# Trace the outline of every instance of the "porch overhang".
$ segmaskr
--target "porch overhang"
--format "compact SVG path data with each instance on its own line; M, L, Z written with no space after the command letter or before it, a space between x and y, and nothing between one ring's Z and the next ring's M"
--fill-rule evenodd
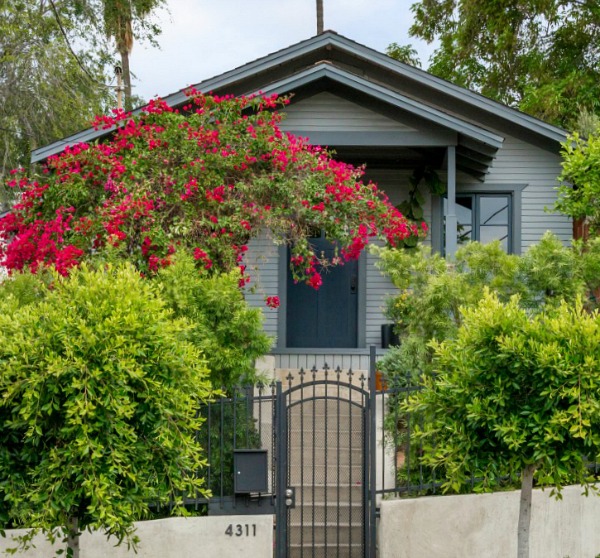
M484 128L366 79L345 69L324 61L309 68L270 84L259 91L249 90L244 94L275 94L282 95L298 92L310 88L314 90L321 83L321 89L329 90L334 87L361 97L363 104L376 103L397 114L399 119L407 118L419 123L418 130L382 132L347 131L341 132L322 130L306 132L288 128L292 134L307 136L312 144L341 148L424 148L456 146L456 168L482 181L498 150L502 146L504 138Z

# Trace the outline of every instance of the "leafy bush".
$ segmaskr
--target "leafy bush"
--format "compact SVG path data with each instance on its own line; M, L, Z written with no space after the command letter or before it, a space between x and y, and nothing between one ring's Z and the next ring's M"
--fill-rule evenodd
M454 339L463 319L461 309L475 306L482 299L486 288L497 294L500 300L506 302L515 294L519 295L519 304L532 315L558 305L563 300L574 302L578 296L588 296L587 306L593 308L596 304L593 294L600 284L600 242L596 239L585 246L575 243L574 248L566 247L551 233L546 233L538 244L532 247L522 256L505 254L498 242L488 244L470 243L458 250L454 261L447 261L424 245L412 251L403 250L379 249L381 268L401 291L388 302L387 315L394 320L401 342L400 346L389 351L381 364L382 370L389 375L404 375L411 370L416 375L430 367L432 352L428 345L431 340Z
M42 276L19 274L1 284L0 309L0 514L1 524L24 525L52 533L59 527L72 543L83 529L94 528L132 542L133 521L147 516L150 502L176 501L175 510L183 513L180 496L206 490L196 472L205 466L202 450L194 437L202 421L196 417L198 405L211 397L208 370L199 350L187 339L192 328L187 319L174 317L151 283L143 280L133 267L123 264L95 270L84 265L65 278L53 273L47 285Z
M191 324L187 337L203 354L210 372L211 381L214 386L229 392L241 383L253 381L255 374L254 364L256 359L269 351L272 341L262 330L262 315L260 310L248 306L238 285L240 274L235 271L209 276L205 273L200 276L192 258L182 253L178 257L174 265L161 270L157 277L161 295L177 316L187 318Z

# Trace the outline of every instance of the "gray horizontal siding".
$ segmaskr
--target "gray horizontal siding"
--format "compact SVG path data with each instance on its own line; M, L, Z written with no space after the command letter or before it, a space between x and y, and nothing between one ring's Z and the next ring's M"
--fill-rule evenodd
M490 169L490 173L486 179L487 183L524 184L528 186L522 191L521 244L523 251L529 246L538 242L540 237L549 229L565 243L569 243L572 236L572 225L570 219L558 213L545 211L546 207L551 208L556 200L557 177L561 171L561 158L549 152L536 147L517 138L508 136L505 140L503 148L499 152Z
M389 279L383 276L376 266L376 257L371 254L367 254L367 285L366 308L366 342L367 346L374 345L381 348L381 325L389 321L384 314L386 300L397 291Z
M267 334L275 338L277 334L277 322L280 310L265 307L265 296L280 296L279 287L279 265L278 250L268 232L264 231L257 237L250 240L245 259L247 271L251 278L250 282L246 287L245 297L249 305L261 309L264 317L264 329Z
M390 321L384 314L386 301L398 291L389 279L380 272L376 265L377 258L371 254L367 254L367 267L366 320L366 346L374 345L381 348L381 325ZM378 169L367 172L366 178L376 183L389 197L392 204L397 205L406 198L409 187L408 179L412 173L411 171L401 171L389 169ZM424 210L424 219L427 223L431 223L431 197L423 186L422 192L427 201ZM428 238L425 243L430 243Z
M296 132L312 132L316 131L339 132L371 132L388 131L404 132L415 131L412 128L347 100L327 92L323 92L288 106L285 111L286 117L281 126L285 130L292 130Z

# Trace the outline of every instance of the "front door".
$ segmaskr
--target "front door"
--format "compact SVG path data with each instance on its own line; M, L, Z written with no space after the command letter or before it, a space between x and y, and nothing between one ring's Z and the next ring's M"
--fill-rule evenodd
M358 329L358 262L354 260L321 271L323 282L318 291L305 284L295 284L288 266L287 277L287 347L302 348L356 348ZM335 245L323 237L311 239L311 243L317 252L331 260L335 255Z

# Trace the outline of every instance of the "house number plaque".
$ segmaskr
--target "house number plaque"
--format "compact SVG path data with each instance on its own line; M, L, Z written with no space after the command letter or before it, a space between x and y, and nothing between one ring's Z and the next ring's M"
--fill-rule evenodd
M234 536L239 537L245 536L246 537L256 537L256 524L229 524L226 529L224 534L230 537Z

